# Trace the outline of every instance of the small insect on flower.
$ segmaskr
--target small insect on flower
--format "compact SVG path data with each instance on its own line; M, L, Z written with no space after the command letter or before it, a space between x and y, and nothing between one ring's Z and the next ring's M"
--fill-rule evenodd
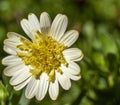
M40 16L40 23L37 17L32 13L28 15L28 19L24 19L21 21L21 25L25 33L28 35L29 39L26 38L14 32L9 32L7 35L8 38L4 40L4 51L5 51L10 54L10 55L2 59L2 64L7 66L4 71L5 76L11 76L10 83L14 88L15 90L19 90L25 87L26 85L25 94L26 98L30 99L34 97L35 96L38 100L42 100L45 96L48 90L51 99L56 100L58 96L59 92L59 83L63 89L68 90L71 86L71 80L78 80L81 78L80 73L80 68L78 64L74 61L79 61L83 58L83 54L81 50L77 48L68 48L78 39L79 35L79 34L76 30L72 30L65 32L67 27L68 21L67 17L65 15L59 14L56 16L52 23L49 14L45 12L43 12Z

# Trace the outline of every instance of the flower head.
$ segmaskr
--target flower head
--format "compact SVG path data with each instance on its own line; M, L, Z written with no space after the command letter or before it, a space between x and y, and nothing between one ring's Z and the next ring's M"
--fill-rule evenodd
M71 86L71 80L79 80L80 78L80 68L77 63L74 62L76 61L80 61L83 57L82 51L80 49L76 48L68 48L78 39L79 33L75 30L71 30L67 32L65 32L67 27L68 20L66 16L61 14L58 14L55 18L51 25L51 20L49 15L45 12L43 12L40 16L40 23L36 16L32 13L28 15L28 19L24 19L21 21L21 25L25 33L28 35L29 39L26 38L21 35L18 34L13 32L9 32L7 35L8 38L4 40L4 50L11 55L5 57L2 61L3 64L7 66L4 71L5 76L11 76L10 83L14 88L15 90L19 90L25 87L26 85L25 96L30 99L34 97L35 96L38 100L42 100L45 96L48 90L50 96L52 100L56 100L58 96L59 92L59 83L63 89L68 90Z

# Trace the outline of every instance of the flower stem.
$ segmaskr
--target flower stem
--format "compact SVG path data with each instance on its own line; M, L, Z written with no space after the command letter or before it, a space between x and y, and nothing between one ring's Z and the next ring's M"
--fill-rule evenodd
M25 94L25 90L23 90L21 97L18 104L21 105L29 105L30 101L30 100L26 98L24 92Z

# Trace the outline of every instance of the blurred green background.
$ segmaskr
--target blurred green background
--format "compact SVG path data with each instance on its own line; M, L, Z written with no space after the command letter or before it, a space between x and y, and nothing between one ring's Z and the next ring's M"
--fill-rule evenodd
M25 99L23 94L24 90L16 92L9 84L9 78L3 75L4 66L0 62L0 105L58 105L120 105L120 0L0 0L0 60L7 55L3 50L3 41L6 37L7 32L13 31L21 34L25 35L20 25L20 20L23 18L27 18L28 13L35 13L39 17L40 13L45 11L49 13L52 19L59 13L67 14L69 20L68 29L77 29L80 33L79 39L77 41L72 47L79 47L84 52L84 57L82 61L78 62L81 67L81 73L82 79L76 82L72 81L72 86L70 90L66 91L60 88L60 93L58 98L55 102L50 99L48 93L44 100L38 102L35 98L31 100Z

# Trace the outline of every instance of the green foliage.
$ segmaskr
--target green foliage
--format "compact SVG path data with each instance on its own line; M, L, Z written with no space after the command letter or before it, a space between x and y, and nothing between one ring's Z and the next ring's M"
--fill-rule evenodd
M0 92L0 98L5 93L5 99L0 101L3 105L19 105L17 104L24 105L49 105L47 104L56 105L120 105L120 0L0 0L0 49L1 47L0 54L0 60L7 54L3 50L3 41L6 37L7 32L13 31L21 34L25 35L20 26L20 21L22 18L26 18L28 14L32 12L39 16L41 12L46 11L51 15L53 20L55 15L59 13L63 13L67 15L69 20L69 24L68 29L71 27L80 31L80 36L76 43L72 46L81 48L85 56L81 62L78 62L81 67L81 78L78 82L73 82L70 90L66 91L60 89L60 93L58 98L56 101L52 101L47 94L44 100L40 101L40 102L35 99L30 99L32 100L25 99L24 94L24 90L17 92L9 85L9 78L5 77L3 74L4 65L0 64L0 82Z

